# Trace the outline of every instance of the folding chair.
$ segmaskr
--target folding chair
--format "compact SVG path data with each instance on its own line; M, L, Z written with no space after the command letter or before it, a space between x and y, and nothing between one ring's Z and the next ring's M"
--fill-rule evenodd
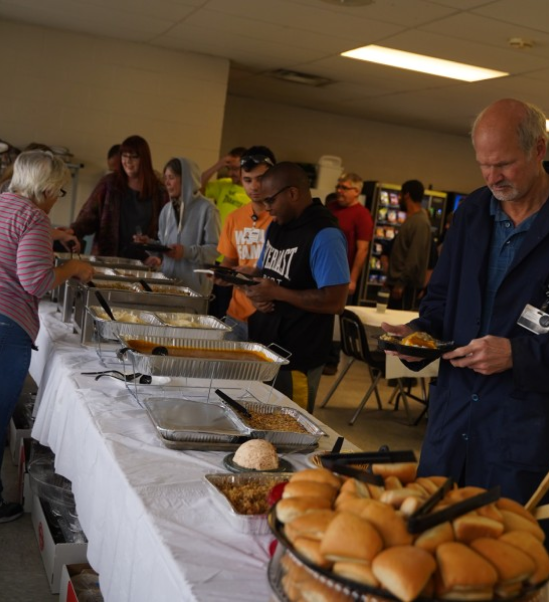
M383 409L377 386L381 378L385 378L385 366L386 362L385 353L381 351L371 351L369 347L366 328L357 315L353 312L347 309L339 316L340 322L342 350L350 359L320 405L320 407L326 406L329 400L347 373L352 364L356 361L364 362L368 367L372 381L371 385L365 394L348 424L353 425L372 393L376 395L378 408ZM403 401L409 422L411 423L408 401L401 379L397 379L397 384L392 398L398 393Z

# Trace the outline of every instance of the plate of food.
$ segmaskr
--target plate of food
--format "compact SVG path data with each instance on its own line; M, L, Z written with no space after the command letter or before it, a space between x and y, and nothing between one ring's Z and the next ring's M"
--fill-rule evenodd
M391 351L395 351L401 354L426 359L433 360L439 358L445 353L451 351L458 346L452 341L441 341L434 338L427 333L419 331L403 337L389 333L382 334L378 340L378 348L382 350Z
M241 473L264 472L294 472L292 464L283 458L279 458L275 447L268 441L261 439L252 439L242 444L235 452L226 455L222 462L226 468L232 472Z

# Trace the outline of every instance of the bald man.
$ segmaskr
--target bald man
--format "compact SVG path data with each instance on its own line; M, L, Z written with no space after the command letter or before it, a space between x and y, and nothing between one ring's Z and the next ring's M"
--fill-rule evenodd
M350 279L345 237L333 216L319 200L311 197L308 178L303 169L294 163L284 162L271 167L262 177L261 190L266 210L272 217L258 264L257 274L262 276L256 285L246 287L246 294L258 310L249 319L249 339L266 344L275 343L290 352L289 365L283 368L276 380L275 387L312 413L323 366L327 360L333 331L334 315L342 312L346 302Z
M420 473L453 476L460 484L487 487L500 485L502 494L524 503L529 499L549 470L549 322L547 306L549 295L549 179L543 164L547 146L546 117L537 107L512 99L504 99L491 104L477 118L472 129L472 142L486 186L470 194L456 212L420 311L419 319L401 327L385 325L385 329L402 334L420 330L446 341L453 340L458 348L443 355L437 385L431 389L428 429L421 454Z

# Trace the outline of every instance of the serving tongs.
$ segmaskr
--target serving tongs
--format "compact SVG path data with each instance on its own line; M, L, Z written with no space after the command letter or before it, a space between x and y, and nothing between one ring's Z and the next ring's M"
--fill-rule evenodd
M419 533L443 523L454 520L460 516L484 506L497 501L501 495L500 487L496 486L486 491L451 505L436 512L431 513L431 510L443 499L454 483L453 478L448 478L442 486L423 504L407 519L407 529L409 533L415 534Z
M242 405L228 395L222 391L216 388L215 392L221 399L224 402L240 414L247 418L251 418L252 414Z
M108 303L105 298L100 291L96 290L95 289L94 293L98 301L107 314L110 319L114 321L116 321L116 319Z
M139 384L150 384L152 381L152 377L141 373L126 374L121 372L117 370L103 370L105 371L91 372L82 372L81 375L86 375L95 376L96 381L105 376L108 376L126 382L131 382L139 380Z
M352 477L359 481L379 486L384 486L384 478L380 475L376 475L371 472L371 464L382 464L406 462L418 462L414 452L410 450L392 452L386 449L375 452L331 453L322 455L320 459L322 466L334 472L346 476ZM349 465L368 464L370 468L366 471Z

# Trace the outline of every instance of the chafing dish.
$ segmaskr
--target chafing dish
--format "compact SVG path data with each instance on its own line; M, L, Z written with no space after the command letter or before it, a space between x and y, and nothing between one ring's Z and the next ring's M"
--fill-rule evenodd
M123 335L139 339L144 336L163 337L178 339L223 339L232 329L213 316L172 311L168 312L155 312L134 308L130 308L110 305L116 318L115 322L108 317L102 308L95 306L89 307L88 311L93 318L98 335L104 339L118 341L119 336Z
M265 359L255 360L242 358L228 359L205 357L189 357L163 356L140 352L132 348L131 337L121 336L120 340L127 349L124 354L132 364L134 371L157 376L182 376L187 378L268 381L272 380L276 377L281 366L287 364L288 360L280 356L267 347L257 343L229 341L194 340L190 345L181 345L179 341L164 337L142 337L138 340L159 347L187 347L200 353L200 350L237 352L239 351L250 352L261 355Z

